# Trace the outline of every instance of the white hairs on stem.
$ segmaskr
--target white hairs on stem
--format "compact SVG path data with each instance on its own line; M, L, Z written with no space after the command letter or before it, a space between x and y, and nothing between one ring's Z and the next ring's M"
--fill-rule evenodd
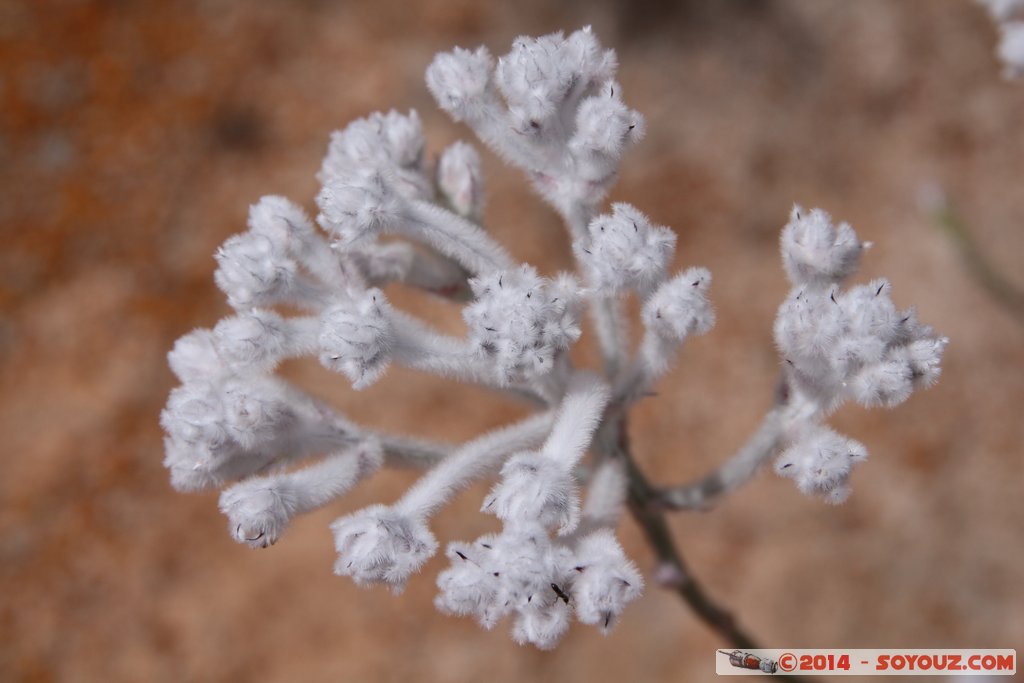
M255 548L263 548L275 544L294 517L317 509L347 493L361 480L376 472L384 462L380 444L371 439L349 450L329 455L321 462L297 471L251 477L224 490L220 497L219 508L228 518L228 529L235 540Z

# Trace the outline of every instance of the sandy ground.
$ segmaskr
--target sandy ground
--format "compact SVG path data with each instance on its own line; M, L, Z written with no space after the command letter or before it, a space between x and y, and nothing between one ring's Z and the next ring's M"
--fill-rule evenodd
M284 194L312 207L317 169L330 131L377 108L419 109L433 152L467 133L434 108L421 76L434 52L458 44L504 52L515 35L592 25L605 43L618 49L627 101L648 115L649 137L630 154L611 199L631 201L679 234L678 266L700 263L712 269L719 327L687 348L675 371L633 417L636 456L658 481L675 482L699 475L738 447L768 405L777 364L769 329L784 288L776 237L793 201L825 208L875 242L860 277L889 276L899 305L918 304L921 317L951 338L942 383L891 412L844 408L833 423L868 446L873 457L854 476L854 495L842 508L824 506L768 472L711 512L675 516L673 529L697 575L767 647L1015 647L1024 642L1022 456L1024 452L1024 326L978 284L955 245L919 205L923 186L945 189L992 265L1024 288L1024 85L1002 82L993 55L996 31L979 7L962 0L717 2L439 2L421 3L66 1L0 3L0 437L0 681L339 681L708 680L718 640L671 595L651 586L610 637L577 625L554 653L518 647L505 635L433 611L435 559L399 599L333 576L329 521L342 512L398 496L414 474L381 474L335 507L299 521L276 547L255 553L230 541L214 495L177 495L167 483L157 417L173 381L164 358L174 339L196 326L210 326L228 310L212 281L214 247L243 227L248 205L264 193ZM313 364L294 364L285 373L365 424L456 442L513 419L522 409L497 396L398 370L363 394ZM522 178L488 154L488 227L518 257L549 273L569 263L569 246L553 214L529 195ZM439 517L433 527L442 540L472 538L494 524L476 512L483 489L475 488ZM446 305L396 293L394 300L448 326L459 319ZM652 559L633 523L624 520L619 530L630 553L649 572Z

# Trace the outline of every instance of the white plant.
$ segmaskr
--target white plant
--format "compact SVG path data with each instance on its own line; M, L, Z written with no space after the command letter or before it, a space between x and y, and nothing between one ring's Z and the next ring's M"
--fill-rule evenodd
M996 52L1004 65L1004 76L1011 79L1024 76L1024 0L977 0L987 8L992 18L997 24L1000 34L1000 41Z
M852 465L867 459L865 447L825 426L826 417L849 398L865 406L893 407L938 378L945 339L918 321L913 309L897 311L886 280L841 289L869 245L821 210L794 209L781 235L782 263L793 286L775 321L782 379L775 404L748 442L718 470L690 485L651 487L629 452L627 414L668 371L685 341L714 327L709 271L698 267L671 273L676 235L624 202L603 214L599 205L615 178L621 157L643 134L643 117L625 105L613 54L587 30L516 40L510 53L496 60L483 48L439 54L427 70L427 85L442 109L470 126L487 147L526 173L536 190L565 220L578 272L545 275L511 257L482 227L484 188L479 155L468 143L457 142L430 165L417 113L372 114L333 134L319 176L319 232L300 206L280 197L265 197L250 208L249 230L229 238L217 252L215 280L236 312L209 329L183 335L168 357L182 385L173 390L161 418L172 485L186 492L226 486L219 501L234 540L258 548L277 543L294 517L331 503L382 466L418 467L427 471L399 500L353 512L333 522L337 572L363 585L383 582L398 592L441 547L429 525L436 512L473 481L496 479L481 508L501 520L501 531L446 547L450 566L438 576L438 610L473 617L488 629L509 616L515 640L548 649L556 644L574 619L607 631L643 589L643 579L614 535L627 506L655 548L658 582L676 587L698 612L736 645L749 646L746 637L700 590L684 566L665 525L663 509L700 508L743 483L768 459L802 491L836 503L848 496ZM362 391L397 364L488 387L536 403L538 414L453 448L366 430L272 373L283 359L312 356ZM463 306L466 338L448 337L389 303L384 289L397 284L420 288ZM604 367L583 371L569 358L589 308ZM631 349L622 301L629 295L639 298L644 337ZM271 310L289 304L291 316Z

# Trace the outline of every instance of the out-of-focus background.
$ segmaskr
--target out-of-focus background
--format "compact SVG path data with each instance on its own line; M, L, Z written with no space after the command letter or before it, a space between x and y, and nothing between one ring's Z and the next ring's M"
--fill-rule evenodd
M710 267L719 322L712 334L689 344L672 374L634 415L636 455L657 481L678 482L701 474L735 450L769 404L778 361L771 342L771 321L786 289L777 254L777 236L793 202L826 208L872 242L860 278L887 275L899 306L917 303L921 318L951 337L942 382L892 412L844 408L833 423L868 446L872 458L853 475L854 494L844 507L824 506L768 472L712 511L674 516L673 529L695 573L766 647L1015 647L1024 642L1023 495L1024 325L1009 290L1024 287L1024 84L1001 81L994 53L997 32L982 8L965 0L596 1L489 3L460 0L418 2L43 0L0 3L0 438L0 680L213 681L705 680L712 675L717 638L672 595L651 585L609 637L577 624L556 651L543 653L433 610L434 578L445 562L436 558L399 598L333 576L329 521L344 511L397 497L415 473L382 473L332 509L299 520L277 546L257 553L231 542L213 495L177 495L163 470L158 414L174 381L164 358L175 338L197 326L211 326L229 310L212 282L214 247L244 227L248 205L264 194L284 194L312 209L316 172L330 131L376 109L418 109L433 153L468 133L436 110L421 78L435 51L484 43L501 55L515 36L593 25L602 42L618 50L627 103L647 114L649 137L629 154L611 199L632 202L679 233L678 264ZM366 424L456 443L515 418L523 409L499 396L400 370L361 394L315 364L296 363L285 374ZM490 185L487 226L518 257L549 273L571 262L567 240L553 213L530 195L521 176L484 155ZM441 541L474 538L495 523L476 512L484 488L476 487L434 521ZM973 242L953 239L924 207L941 190L953 203ZM395 293L398 303L450 325L459 319L445 304ZM629 552L647 572L653 561L631 521L619 529ZM985 286L985 268L1008 277L1009 284Z

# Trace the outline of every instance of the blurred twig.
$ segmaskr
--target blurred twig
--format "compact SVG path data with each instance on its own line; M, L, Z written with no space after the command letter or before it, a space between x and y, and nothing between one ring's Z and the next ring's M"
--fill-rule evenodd
M970 274L992 298L996 302L1009 312L1019 323L1024 324L1024 292L995 268L983 253L967 225L948 198L944 197L931 211L932 218L951 240Z
M699 618L726 640L733 647L746 650L761 648L738 624L732 613L717 604L707 593L687 567L671 535L664 512L658 501L658 492L650 483L631 456L627 427L624 418L606 424L601 430L605 432L596 441L606 452L607 457L621 458L626 466L629 477L629 509L634 519L640 527L656 555L660 570L667 570L673 580L662 582L668 587L673 588ZM796 680L783 675L775 677L781 680Z

